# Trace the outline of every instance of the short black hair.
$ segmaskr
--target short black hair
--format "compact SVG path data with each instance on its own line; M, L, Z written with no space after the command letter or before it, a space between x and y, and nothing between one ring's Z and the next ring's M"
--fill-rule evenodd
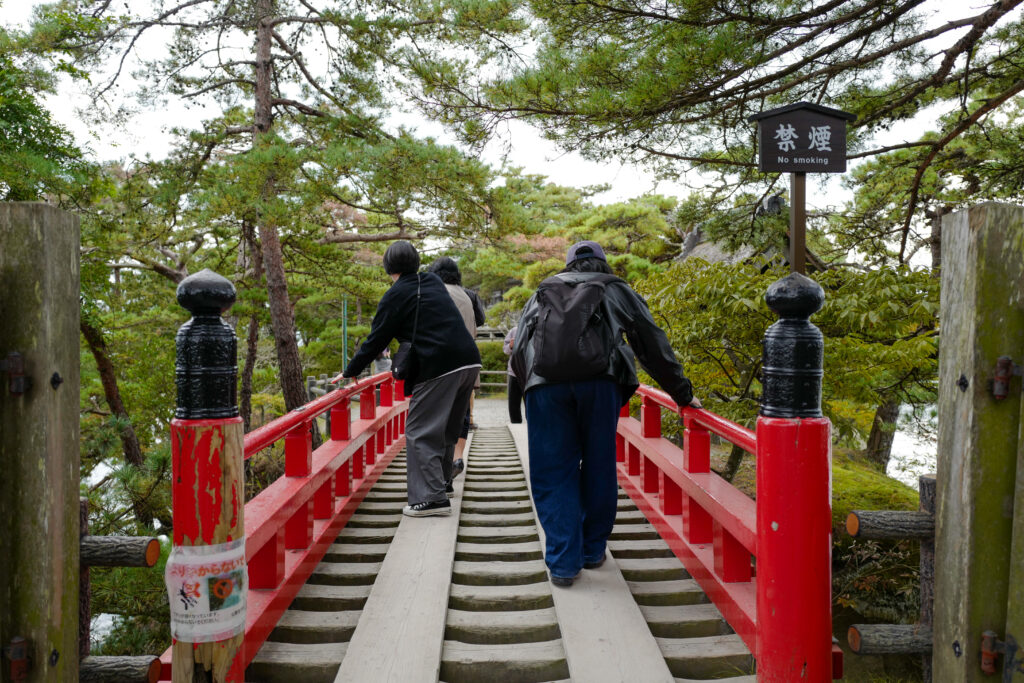
M429 271L437 274L444 283L461 286L462 282L461 274L457 264L452 258L445 256L439 258L430 265Z
M401 240L393 243L386 249L383 259L383 265L387 274L412 274L418 271L420 263L420 256L415 247L409 241Z

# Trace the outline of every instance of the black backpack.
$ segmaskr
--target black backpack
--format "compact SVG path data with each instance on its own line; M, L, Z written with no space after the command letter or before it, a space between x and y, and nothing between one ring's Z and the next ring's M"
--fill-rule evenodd
M568 381L588 379L602 374L607 368L613 345L611 330L603 306L606 284L622 280L612 275L596 273L596 277L570 283L555 275L541 282L536 291L537 314L534 320L529 342L533 351L533 364L528 373L521 375L514 369L524 382L534 373L550 381ZM517 351L523 351L520 364L525 363L525 345L517 345Z

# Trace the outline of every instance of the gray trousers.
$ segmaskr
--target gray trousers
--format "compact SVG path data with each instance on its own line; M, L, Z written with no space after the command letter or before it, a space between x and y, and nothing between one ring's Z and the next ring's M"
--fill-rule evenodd
M468 368L415 385L406 421L407 493L410 505L426 502L438 502L446 500L445 484L452 478L452 458L468 408L475 381L479 374L479 368Z

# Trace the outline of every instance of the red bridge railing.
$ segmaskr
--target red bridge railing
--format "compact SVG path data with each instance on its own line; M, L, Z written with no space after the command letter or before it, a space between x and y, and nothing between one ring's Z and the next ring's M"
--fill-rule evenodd
M757 659L758 681L821 681L842 677L842 654L831 638L831 454L829 421L824 418L759 418L756 433L706 410L678 407L665 392L643 385L638 392L642 399L640 420L633 419L625 405L618 425L617 452L620 485L624 488ZM711 434L715 434L757 456L757 501L752 499L711 470ZM685 428L682 450L662 435L662 409L681 417Z
M329 393L245 435L243 449L245 460L278 442L284 443L285 473L244 505L245 556L248 572L247 608L244 641L232 658L226 680L238 680L321 559L387 465L404 446L405 420L409 404L401 381L394 381L389 373L381 373ZM330 413L330 434L316 450L312 450L312 426L315 419ZM179 510L197 507L188 497L197 495L197 486L183 491L175 488L175 519ZM161 680L171 680L173 647L161 656ZM352 421L351 400L359 396L359 417ZM188 425L216 420L174 420Z

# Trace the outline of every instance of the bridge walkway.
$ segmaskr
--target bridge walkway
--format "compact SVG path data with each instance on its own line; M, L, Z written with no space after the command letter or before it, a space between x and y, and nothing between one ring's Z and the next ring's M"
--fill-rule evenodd
M584 571L571 589L551 586L543 560L543 533L537 522L528 489L525 425L505 425L493 401L477 401L476 419L482 427L471 433L465 475L457 478L452 517L408 518L400 513L406 501L404 450L389 464L247 669L246 680L254 683L360 681L528 682L551 681L691 681L723 679L737 683L753 683L753 657L735 634L625 492L620 493L619 514L609 545L609 559L600 569Z

